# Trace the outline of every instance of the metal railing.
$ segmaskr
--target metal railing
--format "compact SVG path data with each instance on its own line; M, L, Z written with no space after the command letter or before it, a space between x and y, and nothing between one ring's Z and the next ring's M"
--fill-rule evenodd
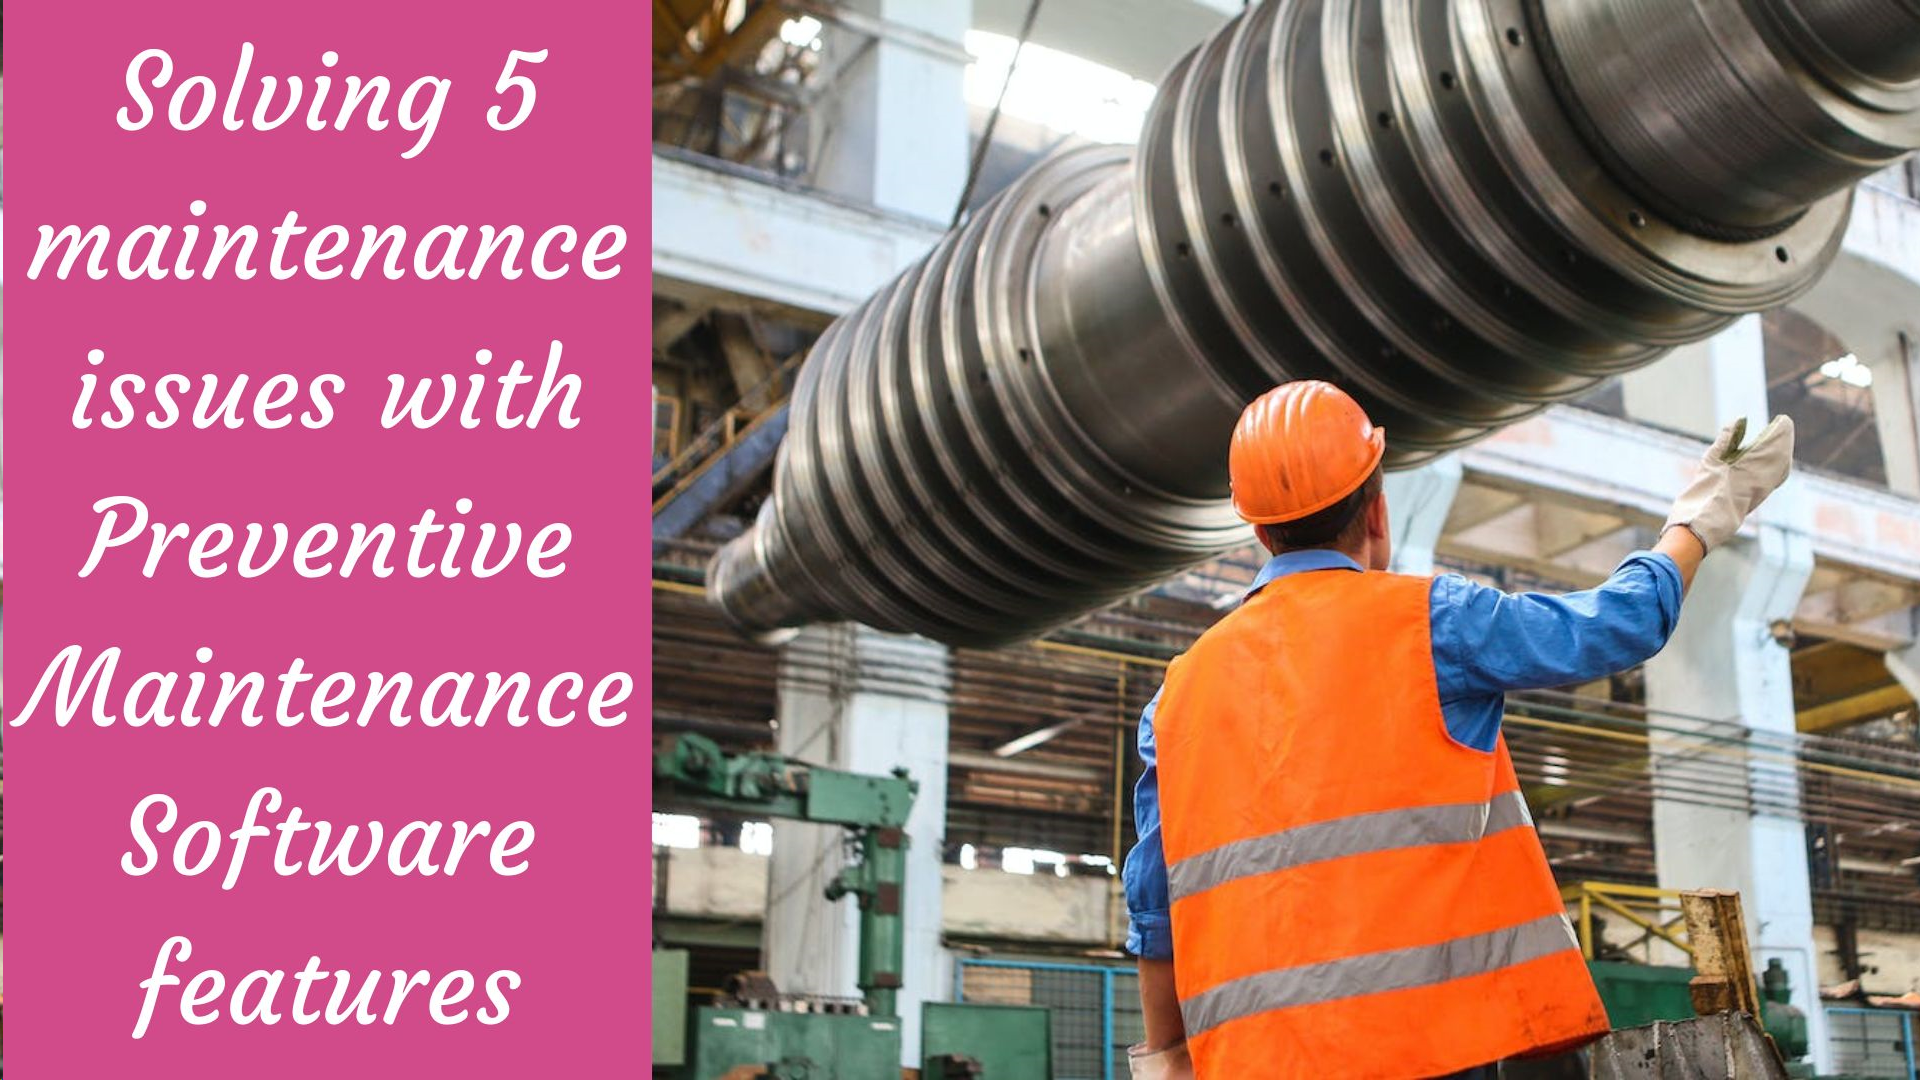
M674 499L746 435L775 414L788 399L793 376L806 356L804 348L786 358L760 382L743 395L742 402L761 398L766 404L752 407L742 404L733 406L678 448L672 459L652 474L655 513ZM674 398L676 410L681 404Z
M1601 953L1616 952L1624 954L1644 944L1649 952L1646 958L1650 963L1654 939L1659 938L1690 957L1693 951L1685 938L1685 921L1681 913L1678 891L1646 886L1597 881L1584 881L1565 886L1561 889L1562 900L1574 909L1573 917L1583 956L1589 961L1606 958ZM1594 922L1596 908L1620 917L1642 931L1638 936L1623 944L1607 943L1596 938Z
M956 960L954 1000L965 1003L1038 1005L1050 1010L1055 1080L1125 1080L1129 1073L1126 1049L1143 1037L1138 1000L1137 975L1129 968L1084 963L964 958Z
M1912 1080L1916 1075L1916 1053L1914 1033L1914 1014L1909 1011L1836 1006L1826 1008L1832 1071L1846 1077Z

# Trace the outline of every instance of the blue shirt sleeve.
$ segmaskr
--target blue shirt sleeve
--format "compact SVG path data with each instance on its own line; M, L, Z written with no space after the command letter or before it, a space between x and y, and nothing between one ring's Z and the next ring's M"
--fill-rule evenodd
M1435 577L1430 593L1432 645L1440 700L1450 733L1456 740L1480 750L1491 750L1498 735L1503 693L1513 690L1547 688L1587 682L1638 665L1661 650L1678 622L1683 591L1678 568L1667 555L1639 551L1627 558L1604 583L1590 590L1560 595L1540 593L1512 594L1453 575Z
M1126 944L1127 952L1148 959L1169 960L1173 956L1167 871L1161 842L1156 749L1154 739L1154 718L1161 695L1158 691L1142 712L1138 732L1138 751L1146 768L1136 784L1134 803L1137 842L1126 857L1122 876L1129 913L1129 926Z

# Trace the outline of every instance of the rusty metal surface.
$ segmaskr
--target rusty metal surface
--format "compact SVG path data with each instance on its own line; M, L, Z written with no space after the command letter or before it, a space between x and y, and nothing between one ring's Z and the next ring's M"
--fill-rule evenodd
M1788 1073L1758 1025L1744 1013L1726 1013L1680 1021L1665 1021L1610 1033L1591 1048L1591 1073L1593 1080L1787 1080Z

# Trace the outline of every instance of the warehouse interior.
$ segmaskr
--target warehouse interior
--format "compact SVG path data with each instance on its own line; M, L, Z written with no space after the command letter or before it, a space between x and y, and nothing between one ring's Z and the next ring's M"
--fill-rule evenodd
M1266 558L1252 537L1025 641L957 646L841 620L810 624L775 645L740 633L709 595L714 555L749 530L769 497L796 387L823 330L864 303L1044 158L1081 147L1133 147L1170 67L1246 9L1240 0L655 0L653 47L653 720L658 740L698 736L730 755L773 754L852 774L913 779L900 914L900 1063L921 1068L935 1038L923 1002L1045 1007L1051 1077L1124 1077L1140 1024L1118 867L1133 842L1134 727L1172 658L1235 603ZM1510 696L1503 728L1539 833L1592 961L1675 964L1664 889L1739 890L1757 966L1779 966L1805 1025L1804 1075L1913 1077L1920 997L1920 167L1906 159L1866 177L1824 276L1785 306L1742 316L1711 336L1387 478L1399 571L1462 574L1510 590L1589 588L1656 536L1668 503L1721 422L1787 412L1798 426L1794 477L1735 551L1711 560L1690 594L1679 634L1652 662L1606 681ZM732 807L666 782L656 787L652 844L654 944L676 955L678 1010L744 999L736 972L763 972L757 1001L784 994L822 1012L859 998L861 914L826 893L851 858L843 827L783 819L748 800Z

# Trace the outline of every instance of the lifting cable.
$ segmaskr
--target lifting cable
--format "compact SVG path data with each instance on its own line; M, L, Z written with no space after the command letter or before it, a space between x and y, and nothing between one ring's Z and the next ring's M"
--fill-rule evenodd
M965 213L992 142L998 119L1020 59L1040 10L1043 0L1031 0L1007 70L993 108L987 118L980 138L974 150L966 181L955 208L949 228L956 228Z

